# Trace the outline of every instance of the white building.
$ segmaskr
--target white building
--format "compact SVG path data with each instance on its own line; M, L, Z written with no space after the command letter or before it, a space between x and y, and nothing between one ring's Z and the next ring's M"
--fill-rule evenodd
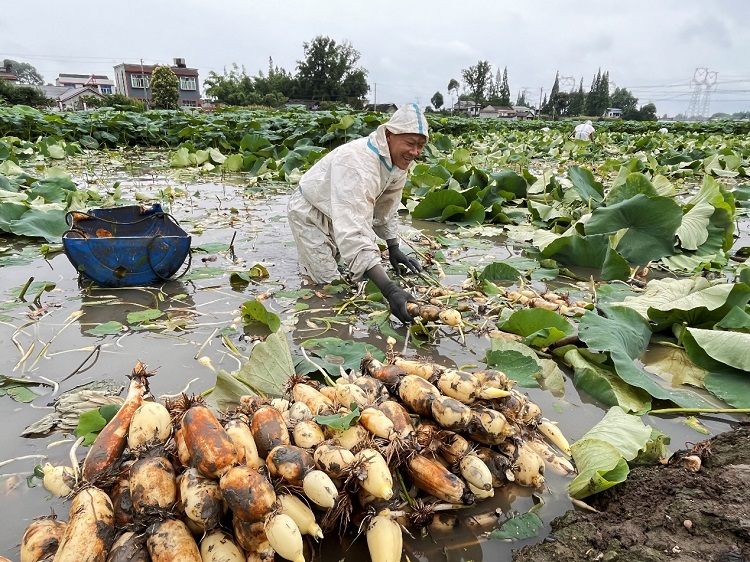
M61 74L56 78L56 86L64 86L70 88L79 88L88 87L93 88L101 94L114 94L115 82L104 75Z

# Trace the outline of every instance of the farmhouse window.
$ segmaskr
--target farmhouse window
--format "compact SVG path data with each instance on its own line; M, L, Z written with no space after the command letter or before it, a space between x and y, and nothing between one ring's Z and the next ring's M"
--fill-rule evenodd
M195 77L188 77L180 76L180 89L188 91L195 91L197 88L196 80Z
M137 75L133 74L135 75L131 75L131 86L134 88L149 88L149 77L145 75Z

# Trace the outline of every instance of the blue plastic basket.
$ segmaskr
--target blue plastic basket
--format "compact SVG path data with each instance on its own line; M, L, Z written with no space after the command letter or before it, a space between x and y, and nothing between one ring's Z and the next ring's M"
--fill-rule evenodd
M149 285L168 280L178 271L190 254L191 238L171 215L164 212L159 204L146 207L138 205L104 209L93 209L86 212L69 212L66 216L70 229L63 234L62 241L65 254L80 274L99 285L109 287L120 287Z

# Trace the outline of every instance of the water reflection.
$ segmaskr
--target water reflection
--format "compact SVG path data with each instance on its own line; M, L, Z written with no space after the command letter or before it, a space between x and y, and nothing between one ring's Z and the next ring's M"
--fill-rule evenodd
M88 331L108 322L118 322L124 326L135 327L144 322L162 323L165 329L176 331L187 328L195 315L195 302L192 296L192 291L184 282L173 280L156 287L118 288L103 288L92 285L82 288L80 310L82 314L79 320L79 327L82 335L89 337L99 337ZM156 310L161 311L162 315L152 320L127 321L129 314L147 311Z

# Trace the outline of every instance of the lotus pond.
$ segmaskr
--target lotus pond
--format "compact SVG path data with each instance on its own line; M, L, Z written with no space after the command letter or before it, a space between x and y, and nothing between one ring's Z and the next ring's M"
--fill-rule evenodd
M626 480L630 464L655 462L685 445L724 431L750 408L750 327L745 208L750 195L750 141L738 125L670 125L667 134L650 125L606 124L593 144L569 140L570 123L495 125L460 119L434 119L432 139L406 185L401 216L403 242L427 264L426 275L399 280L423 300L462 311L462 329L422 320L407 328L392 320L379 294L368 285L304 286L297 273L295 248L284 217L288 194L302 173L334 146L370 131L385 118L374 114L279 112L224 112L206 116L164 112L131 114L109 111L50 116L24 108L1 108L0 119L0 268L0 412L5 423L2 458L3 506L0 554L17 559L19 540L30 520L53 509L64 517L70 503L48 496L34 470L45 462L70 464L69 451L78 436L94 437L137 359L157 371L150 384L155 396L207 392L209 402L226 409L246 393L277 394L291 372L336 378L343 370L356 369L366 351L383 360L388 337L395 339L395 350L446 366L476 369L493 366L506 372L572 442L578 476L561 476L548 469L543 490L510 485L477 506L458 513L458 525L406 541L411 558L460 560L509 559L513 550L544 539L551 520L590 495ZM66 211L134 203L162 203L192 236L192 263L182 276L157 288L102 289L80 280L59 246ZM364 544L325 540L317 551L326 561L365 555Z

